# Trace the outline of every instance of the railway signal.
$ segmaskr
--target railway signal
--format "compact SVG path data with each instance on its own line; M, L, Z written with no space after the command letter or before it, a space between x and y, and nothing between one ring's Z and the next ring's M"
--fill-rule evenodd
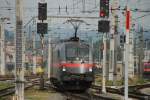
M124 44L126 39L126 36L124 35L120 35L120 44Z
M48 23L37 23L37 33L40 34L47 34L48 27Z
M98 22L98 32L108 33L110 29L110 21L106 20L101 20L99 21Z
M100 9L99 16L103 18L106 18L104 17L108 18L109 16L109 0L100 0Z
M46 20L47 18L47 3L38 3L38 19L41 20Z

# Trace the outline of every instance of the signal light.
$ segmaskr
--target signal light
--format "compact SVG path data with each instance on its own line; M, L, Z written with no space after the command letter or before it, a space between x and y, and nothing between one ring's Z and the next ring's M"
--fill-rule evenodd
M100 17L106 18L104 17L107 17L108 19L109 15L109 0L100 0L100 15L99 13Z
M124 35L120 35L120 44L122 44L126 42L126 36Z
M99 21L98 22L98 32L108 33L110 29L110 21L106 20L101 20Z
M38 3L38 19L41 20L46 20L47 18L47 3Z
M100 17L104 17L105 15L104 11L100 11Z
M48 23L37 23L37 33L40 34L47 34L48 27Z

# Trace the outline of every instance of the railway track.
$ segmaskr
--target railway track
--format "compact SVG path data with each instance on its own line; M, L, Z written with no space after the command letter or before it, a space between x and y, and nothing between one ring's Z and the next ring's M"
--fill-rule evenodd
M0 92L0 97L2 97L10 95L15 93L15 86L11 86L4 89L1 89ZM25 89L31 88L33 86L37 84L39 79L32 79L28 82L27 83L25 86Z
M45 88L49 89L53 89L54 91L58 92L64 96L65 96L66 100L116 100L109 97L101 95L98 94L98 93L91 91L90 92L88 91L84 93L80 92L79 93L75 92L70 92L62 90L59 90L49 83L46 83L45 86Z
M109 97L105 96L104 96L94 93L79 93L81 94L73 93L68 93L64 95L67 97L67 100L116 100Z
M0 81L13 80L15 80L15 77L13 76L0 76ZM29 76L25 76L25 79L28 80L32 79L39 78L39 76L33 75Z
M15 86L13 86L3 89L0 90L0 97L2 97L13 94L15 91Z
M66 100L119 100L121 99L116 99L104 94L101 94L101 86L92 85L91 89L95 91L93 91L82 93L75 93L63 91L56 91L59 92L66 97ZM133 98L139 100L150 100L150 95L148 94L144 94L137 91L138 89L147 88L150 86L149 84L144 84L146 85L141 85L131 86L131 87L129 86L130 91L129 92L129 98ZM122 88L117 89L108 87L106 89L108 93L117 94L123 96L124 96L124 92ZM48 85L46 86L54 89L54 87L49 84L46 84Z
M50 88L57 91L58 92L65 96L66 100L117 100L115 99L114 99L103 94L104 95L100 95L101 87L101 86L92 85L91 90L92 88L95 92L92 91L83 93L75 93L63 91L58 91L55 87L48 83L46 83L45 86L46 89L50 89ZM129 91L129 97L131 98L135 98L139 100L150 100L150 95L141 93L139 92L135 92L135 90L136 90L149 87L149 85L147 84L145 85L131 86L131 87L133 91ZM13 87L10 87L0 90L0 97L1 97L13 94L15 91L15 86L11 86ZM123 96L124 94L122 90L124 89L121 88L117 89L108 87L106 88L107 90L107 92L121 95ZM36 80L33 80L28 84L25 86L25 89L29 88L35 85L39 85L39 83L38 79L34 79Z
M146 88L150 87L150 84L144 84L146 85L141 85L129 86L129 91L128 95L130 98L134 98L140 100L150 100L150 94L146 94L139 92L139 89ZM124 88L117 89L108 87L106 88L107 92L117 94L124 96ZM99 94L101 90L101 86L96 86L94 85L90 88L97 90L98 93L99 91Z

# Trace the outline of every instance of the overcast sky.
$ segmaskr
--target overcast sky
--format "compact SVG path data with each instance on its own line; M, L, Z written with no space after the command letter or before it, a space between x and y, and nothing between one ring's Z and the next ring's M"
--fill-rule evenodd
M82 1L84 0L44 0L47 2L48 6L48 15L57 15L61 16L65 15L76 16L98 16L99 4L99 0L85 0L86 2L85 6L85 10L89 12L87 13L82 13L83 8L83 4ZM0 17L9 17L12 24L11 25L7 25L7 28L16 26L15 25L15 0L0 0ZM23 0L23 5L24 9L23 10L24 24L28 22L33 16L37 16L38 9L38 2L41 0ZM120 2L119 6L122 8L124 8L127 4L130 8L131 9L136 9L136 8L147 11L150 11L150 0L119 0ZM150 12L147 13L143 12L132 12L132 18L137 20L133 21L135 24L139 24L143 26L144 28L149 29L150 25L149 26L150 20ZM66 22L64 21L68 19L59 20L61 19L56 19L51 21L51 27L63 27L65 26L61 23ZM89 27L85 29L87 29L90 27L94 29L98 28L97 27L97 20L87 20L85 21L89 23L94 25L92 26L86 26ZM66 8L66 5L68 9L67 10L68 11L66 14L66 10L64 8ZM59 14L59 5L61 9L60 12ZM145 17L139 18L137 18L142 16L146 16ZM119 20L123 20L122 16ZM121 14L122 11L117 11ZM11 10L6 10L9 8L11 8ZM114 0L110 0L111 2ZM70 26L69 26L70 28L72 27Z

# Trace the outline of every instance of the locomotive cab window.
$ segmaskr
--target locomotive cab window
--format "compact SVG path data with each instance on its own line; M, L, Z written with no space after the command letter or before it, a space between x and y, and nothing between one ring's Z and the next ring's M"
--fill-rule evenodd
M67 45L66 48L66 60L71 61L89 61L89 48L87 46L79 45Z

